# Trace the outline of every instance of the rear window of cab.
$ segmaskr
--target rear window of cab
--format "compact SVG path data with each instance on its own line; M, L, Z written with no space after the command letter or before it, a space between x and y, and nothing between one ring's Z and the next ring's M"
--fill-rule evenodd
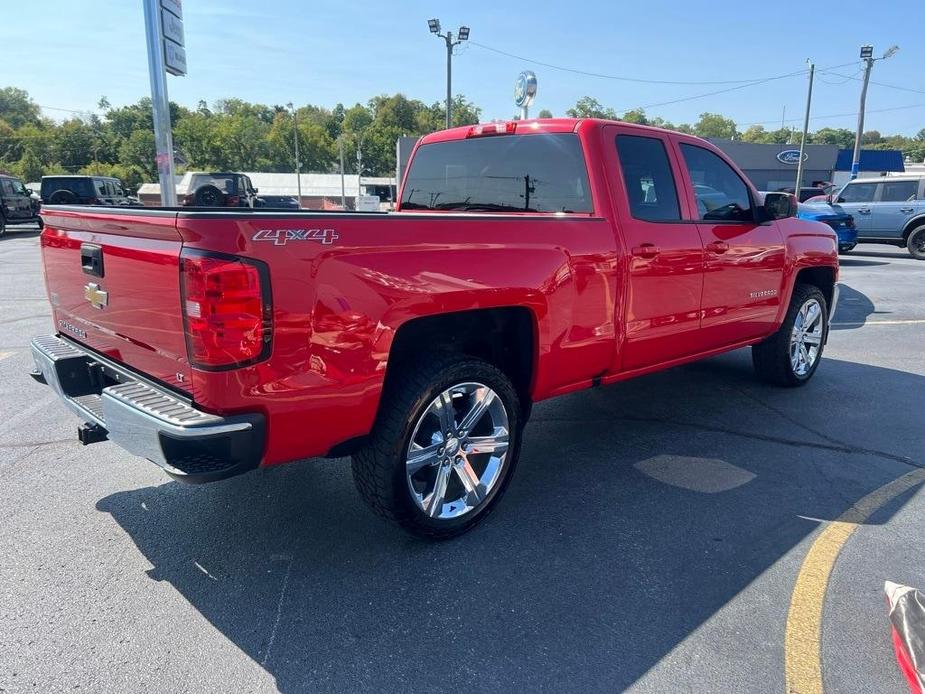
M433 143L420 146L414 155L403 189L401 208L407 210L459 210L464 211L590 213L593 209L586 168L578 136L572 133L543 133L526 135L499 135Z

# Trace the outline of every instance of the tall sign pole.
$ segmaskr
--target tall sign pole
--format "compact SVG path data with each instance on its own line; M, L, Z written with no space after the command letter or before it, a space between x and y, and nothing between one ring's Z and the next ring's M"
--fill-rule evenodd
M805 151L805 146L808 133L814 76L814 64L810 62L809 67L809 82L804 122L800 146L795 191L799 201L799 193L802 186L803 171Z
M166 71L179 76L186 75L186 60L184 42L181 0L142 0L144 9L148 59L151 88L156 154L156 163L160 187L162 206L173 207L177 205L171 124L166 78Z

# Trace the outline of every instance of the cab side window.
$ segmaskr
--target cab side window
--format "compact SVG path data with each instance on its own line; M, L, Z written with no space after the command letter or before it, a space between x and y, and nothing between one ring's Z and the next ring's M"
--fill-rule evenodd
M646 221L680 221L680 214L677 190L670 163L662 140L657 138L623 135L618 135L615 139L628 201L631 213L634 218Z
M728 221L737 222L750 221L754 219L748 187L735 171L721 158L714 153L699 146L682 143L680 146L691 181L693 185L700 219L707 221Z
M10 180L5 178L0 179L0 192L4 197L13 196L13 188Z
M853 183L846 186L841 192L836 202L857 203L873 202L878 183Z

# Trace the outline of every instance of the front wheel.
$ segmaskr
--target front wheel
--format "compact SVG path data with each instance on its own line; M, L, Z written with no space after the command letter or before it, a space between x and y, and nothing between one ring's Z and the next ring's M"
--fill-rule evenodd
M776 385L792 387L804 385L812 377L819 365L829 329L826 300L819 288L812 285L798 284L794 288L788 312L779 330L763 342L751 347L754 368L761 379Z
M1 237L5 234L6 228L6 221L4 216L0 214L0 237Z
M925 260L925 224L913 230L910 234L907 241L907 248L910 254L915 258L919 260Z
M463 357L440 357L425 365L400 371L393 376L381 403L381 412L367 447L353 456L352 469L355 483L362 497L377 514L394 521L414 535L437 539L458 536L485 518L499 501L513 472L520 449L520 405L516 391L506 375L485 361Z

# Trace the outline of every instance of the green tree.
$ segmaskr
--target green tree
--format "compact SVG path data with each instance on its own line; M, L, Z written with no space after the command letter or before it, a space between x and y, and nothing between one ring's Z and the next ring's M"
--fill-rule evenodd
M40 110L38 105L33 102L25 90L14 87L0 88L0 118L15 129L19 128L25 125L38 125L40 121Z
M136 130L126 139L122 142L119 148L119 157L122 164L129 167L135 167L143 173L147 180L152 181L157 179L157 171L155 161L155 141L153 131L145 130Z
M541 109L538 115L538 118L553 118L553 116L552 112L548 109Z
M44 174L46 166L31 149L25 151L22 156L13 168L14 172L20 177L27 182L32 182L39 181Z
M599 118L617 120L617 114L612 108L605 107L595 99L589 96L584 96L579 98L574 107L570 108L566 112L569 117L576 118Z
M834 128L826 127L818 130L813 133L812 140L815 143L836 145L843 149L853 148L855 136L854 132L845 128Z
M649 125L650 123L643 109L639 108L626 111L620 119L620 120L625 122L643 125Z
M699 120L693 127L694 134L700 137L709 137L731 139L736 139L738 134L735 122L731 119L726 118L719 114L706 112L701 114Z

